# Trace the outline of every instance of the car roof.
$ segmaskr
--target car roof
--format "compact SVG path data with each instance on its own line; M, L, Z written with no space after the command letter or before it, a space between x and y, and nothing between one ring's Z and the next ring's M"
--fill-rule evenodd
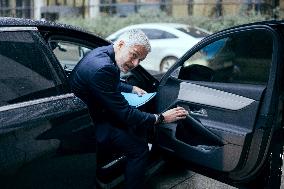
M141 24L136 24L128 26L125 27L120 30L126 28L130 29L128 28L144 27L157 27L155 28L164 27L171 28L186 27L193 27L201 30L210 34L212 33L210 32L205 30L205 29L194 26L178 23L143 23ZM230 27L220 31L216 32L217 33L229 30L240 27L243 27L255 25L265 25L273 27L273 26L278 25L284 25L284 20L266 20L268 21L263 21L255 22L244 24L239 25Z
M168 27L174 28L181 27L187 27L187 26L186 24L174 23L144 23L140 24L135 24L131 26L138 26L142 27L140 26L156 27L161 27L159 26Z
M197 28L201 30L207 31L201 28L199 28L198 27L185 24L177 23L143 23L141 24L135 24L124 27L127 28L137 28L141 27L158 28L170 28L174 29L179 28L183 28L192 27Z
M109 39L115 36L119 35L124 32L130 29L136 29L136 28L140 29L144 28L143 29L149 28L147 29L155 29L162 30L170 32L175 35L193 38L202 38L212 33L204 29L189 25L178 23L143 23L141 24L135 24L124 27L113 33L106 38Z
M108 42L102 37L89 31L83 29L83 28L71 25L42 20L35 20L23 18L2 17L0 17L0 18L0 28L3 27L36 27L41 31L60 31L60 33L68 32L72 32L76 33L79 32L83 32L85 36L94 37L97 39L97 43L103 44L107 44Z
M40 20L36 20L21 18L4 17L0 17L0 27L17 26L21 26L25 27L26 26L45 27L43 26L48 27L65 28L69 28L73 30L84 31L84 30L78 27L70 25L62 24L54 22Z
M41 20L37 20L22 18L4 17L0 17L0 27L37 27L40 29L49 28L58 29L56 30L65 29L76 31L79 32L83 32L87 34L93 35L102 39L104 38L100 36L89 31L83 29L83 28L71 25L60 23L49 21Z

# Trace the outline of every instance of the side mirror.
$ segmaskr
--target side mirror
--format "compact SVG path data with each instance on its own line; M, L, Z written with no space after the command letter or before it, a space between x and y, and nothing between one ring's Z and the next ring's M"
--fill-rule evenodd
M212 81L213 79L214 71L211 69L205 66L196 64L192 64L194 65L191 65L184 67L181 68L179 74L178 78L184 80L202 81Z

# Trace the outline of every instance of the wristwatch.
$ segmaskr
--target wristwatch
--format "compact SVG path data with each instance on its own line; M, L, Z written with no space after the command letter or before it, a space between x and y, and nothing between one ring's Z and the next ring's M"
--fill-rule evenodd
M158 114L157 124L165 123L164 122L165 118L164 117L161 112L160 114Z

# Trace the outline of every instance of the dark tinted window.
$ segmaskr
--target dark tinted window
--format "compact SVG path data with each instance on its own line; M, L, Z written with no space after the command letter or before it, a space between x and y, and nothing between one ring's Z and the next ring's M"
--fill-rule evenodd
M189 27L185 27L177 28L177 29L183 32L196 38L203 38L209 35L210 34L206 32L197 28L192 27L188 26Z
M162 30L154 29L142 29L142 31L146 34L149 39L164 39L177 38L176 36L168 32Z
M262 30L256 30L258 31L242 32L242 33L213 42L194 54L190 59L186 61L180 71L179 78L184 79L193 80L192 65L201 65L211 69L213 72L212 81L217 82L235 83L258 84L264 84L268 81L271 63L272 62L273 40L269 32Z
M60 84L60 80L56 78L55 72L52 68L51 64L45 53L43 52L44 46L40 42L37 36L31 32L27 31L20 32L0 32L0 73L1 71L0 80L0 105L4 105L36 99L57 94L55 86Z

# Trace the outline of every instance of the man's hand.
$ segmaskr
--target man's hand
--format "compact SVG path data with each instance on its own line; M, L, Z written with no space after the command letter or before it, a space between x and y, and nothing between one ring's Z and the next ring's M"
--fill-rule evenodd
M185 119L188 114L189 114L187 110L186 110L182 107L179 107L175 108L168 110L161 114L164 116L164 123L169 123L177 121L183 119Z
M140 88L136 86L133 86L132 93L139 95L137 96L142 96L142 95L147 93L147 92Z

